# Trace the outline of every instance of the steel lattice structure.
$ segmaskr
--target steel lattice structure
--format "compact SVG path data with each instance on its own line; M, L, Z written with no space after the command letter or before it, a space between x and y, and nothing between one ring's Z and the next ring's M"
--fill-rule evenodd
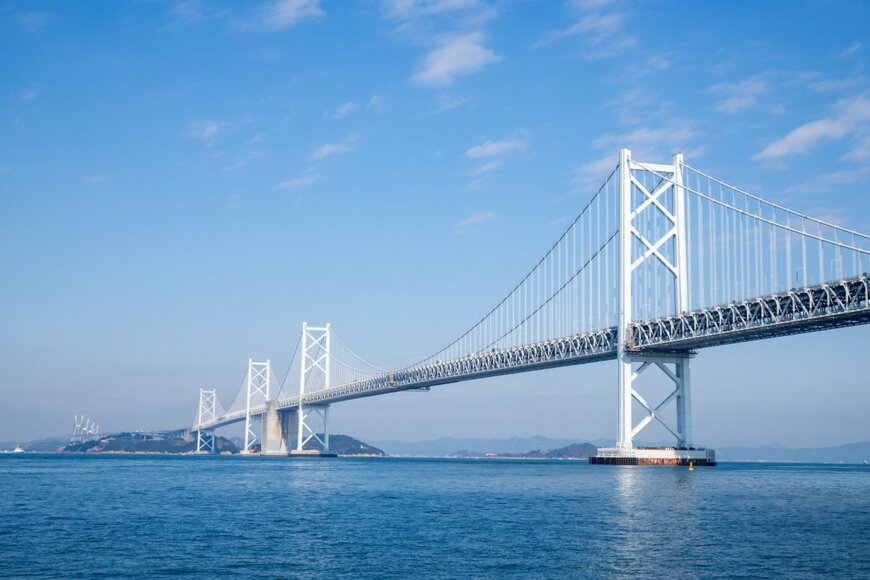
M214 451L213 429L240 421L246 421L246 451L255 439L251 419L262 416L263 440L281 436L281 445L269 444L268 449L301 452L310 441L328 452L328 405L348 400L481 378L616 359L619 367L619 416L617 448L605 452L610 456L632 453L632 441L649 422L658 421L673 435L679 447L692 448L690 361L699 349L720 345L870 323L870 236L811 217L760 198L691 167L677 154L669 165L636 162L625 148L615 169L550 250L493 309L446 347L416 362L389 368L373 366L342 343L328 325L316 328L305 324L284 383L270 392L270 363L251 363L238 397L228 410L221 408L215 391L201 390L198 414L190 430L197 433L197 450ZM649 403L633 384L648 369L657 369L674 388L657 406ZM632 419L632 403L638 403L645 416L635 424ZM668 422L662 412L673 403L676 423Z

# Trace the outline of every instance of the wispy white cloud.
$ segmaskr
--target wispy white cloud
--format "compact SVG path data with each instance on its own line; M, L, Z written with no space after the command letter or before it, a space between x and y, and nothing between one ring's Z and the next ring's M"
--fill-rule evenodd
M611 153L594 160L572 168L571 181L573 186L584 193L588 193L588 191L601 185L605 179L616 166L618 159L616 153Z
M549 32L544 38L535 43L533 47L538 48L549 45L567 38L579 38L586 48L584 54L587 58L598 59L615 57L637 44L638 40L636 36L628 32L629 13L617 9L618 2L613 1L591 0L592 1L574 2L569 4L577 15L577 19L572 25L562 29Z
M711 92L721 95L723 97L715 103L714 110L721 113L732 114L743 112L757 105L761 97L769 92L769 83L757 76L739 82L731 83L719 83L710 88Z
M223 171L238 171L248 166L254 160L264 157L265 153L259 150L249 150L233 157L232 160L223 167Z
M847 58L852 56L860 51L863 47L863 43L859 41L853 43L840 53L840 58Z
M359 104L350 100L340 105L333 110L324 112L324 117L334 120L343 118L351 114L355 111L360 108Z
M794 129L784 136L770 143L754 157L760 160L773 160L802 154L809 151L822 141L831 140L839 140L849 136L862 137L870 127L870 98L864 95L854 98L841 100L834 107L835 115L808 122Z
M378 113L382 112L386 109L387 105L387 100L383 97L379 95L373 95L366 104L366 109L372 110Z
M851 88L864 83L865 78L861 76L853 76L842 79L824 79L811 82L808 85L809 89L815 92L835 92Z
M460 78L477 72L487 66L504 59L496 51L485 45L485 25L499 14L488 0L381 0L384 18L394 26L394 31L409 44L428 47L428 52L419 59L411 76L411 81L419 85L433 87L450 85Z
M355 135L350 135L340 142L326 143L318 146L313 149L310 156L312 160L319 161L333 156L350 152L353 148L354 143L356 142L358 137Z
M471 97L447 93L441 93L435 96L435 107L434 113L439 113L458 108L475 101L476 99Z
M504 160L494 160L482 164L473 169L471 172L472 175L481 175L495 170L502 166Z
M195 121L191 121L188 125L187 134L188 137L205 141L210 141L217 137L222 131L225 126L223 122L204 120L199 120Z
M27 89L29 90L22 91L20 95L21 100L25 101L29 101L34 100L38 97L38 92L33 89Z
M756 159L775 159L804 153L812 148L820 141L827 139L838 139L843 137L847 134L849 129L842 119L821 119L816 121L808 122L796 128L783 137L771 143L755 156Z
M487 140L466 150L464 154L467 159L480 163L469 172L474 176L480 176L493 171L502 166L507 157L524 152L527 146L526 140L518 136L514 136L500 140ZM475 186L479 182L473 182Z
M446 26L463 29L479 28L498 15L498 10L483 0L383 0L382 5L385 18L395 24L398 32L406 35L419 37L440 26Z
M293 190L300 189L312 186L320 180L320 175L313 173L301 175L285 181L279 184L279 188Z
M850 151L845 154L843 158L844 160L862 163L870 163L870 131L865 130L858 138Z
M170 14L175 20L185 22L196 22L203 19L206 12L206 8L202 0L180 0L172 4Z
M390 18L401 19L409 19L467 10L481 7L481 0L385 0L384 5L386 15Z
M302 22L323 17L325 12L320 5L320 0L273 0L260 7L252 21L248 23L248 28L256 28L273 31L291 28Z
M456 223L455 227L458 232L466 232L475 229L477 226L494 221L497 217L497 213L490 211L484 211L482 212L476 212L461 220Z
M672 120L667 126L655 128L649 127L640 127L626 133L604 135L593 141L593 146L597 149L615 149L626 147L632 149L634 156L655 157L675 152L680 149L686 148L694 137L698 134L693 122Z
M386 107L386 99L379 95L373 95L364 104L354 101L349 101L342 104L331 110L324 111L324 116L326 119L335 120L346 117L361 109L365 109L379 113L383 112Z
M170 21L165 28L170 30L184 27L206 21L224 18L231 13L228 9L206 3L205 0L176 0L170 5L169 15Z
M485 141L481 144L470 147L465 153L466 158L471 159L477 159L497 157L502 157L506 155L522 151L526 148L526 144L525 140L515 137L497 141L489 140Z
M85 176L82 181L87 184L98 184L104 182L108 179L109 175L105 173L92 174L94 175Z
M627 147L632 151L632 158L644 161L663 161L676 152L685 151L687 155L697 157L703 152L704 146L694 143L699 134L692 120L671 119L667 124L659 127L640 127L624 133L604 135L593 141L593 148L608 152L604 156L573 168L572 173L572 184L585 193L600 186L617 165L618 161L617 153L620 148Z
M870 177L870 166L865 166L851 169L823 173L815 176L809 179L802 180L800 184L785 189L785 193L811 194L826 193L842 185L846 185L862 181Z
M442 86L452 84L457 78L471 74L490 64L500 61L504 58L493 50L484 46L485 38L483 32L473 32L459 35L446 37L432 50L422 58L412 79L417 84L429 86Z

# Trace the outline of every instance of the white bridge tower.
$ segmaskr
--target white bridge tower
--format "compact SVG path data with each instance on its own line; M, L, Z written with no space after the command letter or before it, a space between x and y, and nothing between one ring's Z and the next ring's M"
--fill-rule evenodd
M665 311L660 314L678 314L688 310L687 222L685 192L683 188L683 154L674 155L672 165L642 163L632 160L630 149L621 149L619 164L619 308L617 353L618 375L618 422L616 448L600 448L597 456L589 461L595 463L636 464L641 463L679 463L715 461L707 451L693 449L690 360L694 352L664 353L660 355L639 355L634 352L631 325L640 306L633 300L654 295L653 302ZM658 403L647 401L635 387L635 382L641 374L652 369L662 372L672 384L671 392ZM649 449L634 449L633 439L654 420L660 423L676 440L675 448ZM676 407L676 425L668 424L662 413L672 402ZM633 419L632 410L634 400L642 407L644 415L636 424ZM659 282L647 285L650 280L669 280L663 287Z
M313 327L303 322L301 341L301 352L299 402L296 421L297 431L295 454L305 454L313 452L304 450L304 446L314 438L321 444L323 453L329 453L329 438L328 423L329 405L304 405L306 382L310 380L314 383L320 376L322 383L319 387L327 390L330 386L331 332L329 323L322 327ZM323 434L322 440L319 432ZM319 418L319 422L313 421Z
M216 438L213 429L205 430L201 428L202 424L206 422L212 422L216 419L217 411L217 397L215 389L208 390L200 388L200 393L197 419L197 447L196 449L197 453L216 453L217 449L216 442Z
M252 446L258 439L253 428L252 408L256 403L265 404L270 400L271 369L270 360L263 362L256 362L249 358L246 379L246 405L244 446L242 453L250 455Z

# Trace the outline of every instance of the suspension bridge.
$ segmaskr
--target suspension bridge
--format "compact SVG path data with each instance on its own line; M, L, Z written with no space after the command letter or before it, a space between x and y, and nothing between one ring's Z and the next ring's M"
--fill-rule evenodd
M201 389L196 416L189 430L196 438L198 452L215 452L215 429L239 422L245 422L244 452L279 455L329 453L329 407L342 401L514 373L615 360L618 409L615 447L600 450L591 463L680 463L715 464L715 452L697 446L693 437L690 363L699 350L714 346L870 323L870 236L787 208L740 189L687 164L680 153L668 164L639 162L624 148L612 172L550 249L494 307L447 346L412 363L386 369L370 363L346 346L329 326L304 326L284 381L276 381L269 361L249 361L238 395L229 407L223 408L215 390ZM675 439L672 447L639 448L633 443L642 430L655 421ZM639 376L658 373L668 387L661 401L643 395Z

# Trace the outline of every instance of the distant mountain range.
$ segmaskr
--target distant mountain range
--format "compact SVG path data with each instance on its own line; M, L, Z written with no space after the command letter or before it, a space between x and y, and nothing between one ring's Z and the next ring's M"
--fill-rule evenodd
M465 450L461 450L450 454L449 457L462 458L479 458L486 457L509 458L538 459L586 459L597 452L597 447L588 443L575 443L556 449L536 449L528 452L510 453L484 453Z
M449 437L413 442L391 440L373 441L372 444L382 449L389 455L427 457L472 456L477 457L489 454L504 456L527 456L535 450L559 450L573 444L582 443L580 439L552 438L541 436L495 439ZM830 447L793 449L774 444L757 447L732 447L716 448L717 458L721 461L753 461L831 463L862 463L870 458L870 442L859 442ZM613 439L597 439L584 442L597 447L614 445ZM670 442L636 442L645 445L666 445Z
M18 444L27 452L47 453L60 451L63 447L69 443L70 436L56 436L54 437L39 439L27 442L23 441L14 441L0 442L0 450L13 450Z
M552 438L541 436L515 437L499 439L445 437L432 440L413 442L407 442L392 440L373 441L371 444L382 449L391 456L445 457L462 450L469 450L481 454L512 454L527 453L533 450L546 450L559 449L582 441L577 439L561 438ZM597 446L612 444L612 440L595 440L587 442Z

